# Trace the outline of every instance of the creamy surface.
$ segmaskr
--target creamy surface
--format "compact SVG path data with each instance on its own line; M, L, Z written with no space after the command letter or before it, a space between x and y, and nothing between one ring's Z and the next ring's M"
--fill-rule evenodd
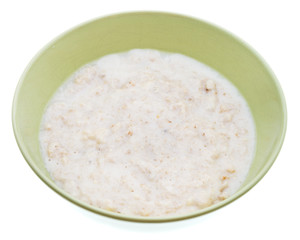
M75 197L87 203L100 208L128 215L153 216L161 216L190 213L216 203L225 199L237 191L246 177L253 157L255 145L255 128L250 111L245 101L234 86L220 74L205 65L183 55L163 53L155 50L146 50L136 49L125 53L109 55L83 67L71 76L56 93L48 104L41 124L40 139L41 149L47 168L55 182L66 191Z

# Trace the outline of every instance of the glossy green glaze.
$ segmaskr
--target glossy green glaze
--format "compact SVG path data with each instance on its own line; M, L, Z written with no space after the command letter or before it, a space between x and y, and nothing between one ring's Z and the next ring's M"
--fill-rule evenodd
M256 184L266 173L273 163L282 145L286 129L286 110L285 101L280 87L274 75L261 58L248 46L232 35L214 26L199 20L174 14L151 12L138 12L109 16L92 21L75 28L65 33L53 41L37 54L25 70L17 87L13 104L12 120L16 139L25 159L37 175L49 186L59 194L78 205L96 213L125 220L147 222L157 222L178 220L198 216L216 209L225 205L241 196ZM46 104L58 87L76 70L83 65L107 54L126 51L135 48L150 48L170 52L177 52L194 58L217 70L231 81L240 91L247 101L254 117L257 131L257 151L251 169L245 182L238 192L231 197L215 205L188 215L160 218L132 217L118 214L96 208L86 204L72 197L54 184L46 170L40 153L38 137L40 121Z

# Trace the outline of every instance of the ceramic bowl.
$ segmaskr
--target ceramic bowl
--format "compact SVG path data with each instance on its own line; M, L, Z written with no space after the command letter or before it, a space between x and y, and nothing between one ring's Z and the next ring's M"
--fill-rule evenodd
M246 44L231 34L217 27L200 20L180 15L156 12L133 12L108 16L91 21L66 32L51 42L38 53L29 64L23 74L16 89L13 105L12 117L15 136L20 149L25 159L36 174L51 188L63 197L76 204L95 213L124 220L146 222L158 222L179 220L205 214L224 206L240 197L255 185L267 172L277 157L283 142L286 129L286 107L284 97L278 82L270 69L258 54ZM147 48L180 53L196 59L217 70L236 86L247 101L252 112L256 124L257 138L256 153L248 175L244 183L236 193L227 199L214 205L190 214L170 217L135 217L114 213L91 206L71 196L55 184L48 174L41 156L38 137L40 123L46 104L57 89L73 72L83 65L108 54L127 51L136 48Z

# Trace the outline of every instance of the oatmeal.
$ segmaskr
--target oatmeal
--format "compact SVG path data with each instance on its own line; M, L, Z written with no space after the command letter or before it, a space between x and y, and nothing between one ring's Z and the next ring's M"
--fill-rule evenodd
M108 55L81 68L68 79L52 98L47 107L41 124L40 139L41 150L48 170L56 184L75 197L91 205L111 211L128 215L151 216L161 216L190 213L226 199L237 191L245 179L253 157L255 145L255 127L250 111L245 101L234 86L220 74L203 64L183 55L164 53L154 50L145 50L137 49L124 53Z

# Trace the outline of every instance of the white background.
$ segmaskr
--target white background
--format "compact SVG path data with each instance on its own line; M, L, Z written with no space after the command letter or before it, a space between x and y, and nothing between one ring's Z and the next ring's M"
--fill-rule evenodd
M0 194L0 239L154 239L273 239L300 239L299 227L300 223L300 159L299 155L300 115L299 111L300 99L300 6L298 0L270 1L265 0L239 1L229 0L183 1L156 0L140 1L122 0L91 1L91 0L75 1L54 0L49 1L0 1L0 69L1 77L0 98L1 110L0 139L1 143ZM286 97L288 109L288 129L282 150L274 165L264 178L249 192L237 201L211 214L189 220L164 224L146 224L130 223L95 215L76 207L52 191L34 174L21 155L14 138L11 121L11 109L13 94L19 78L31 58L49 41L66 30L88 20L105 15L134 10L155 10L179 13L199 18L213 23L230 31L244 40L260 53L274 71L280 82Z

